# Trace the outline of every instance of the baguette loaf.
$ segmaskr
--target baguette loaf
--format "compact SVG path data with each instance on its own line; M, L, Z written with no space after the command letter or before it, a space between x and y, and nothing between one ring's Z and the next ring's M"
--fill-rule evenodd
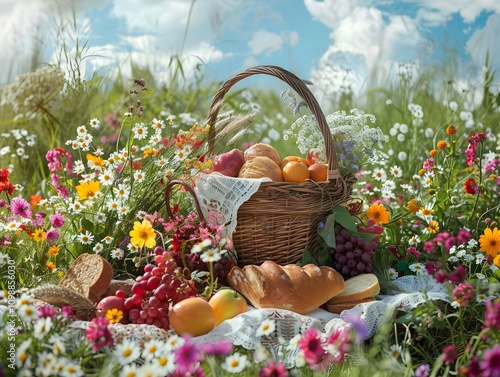
M335 304L358 301L365 299L372 298L380 292L380 287L378 279L375 274L369 273L361 274L350 278L345 281L345 287L342 292L328 300L327 304Z
M281 266L272 261L266 261L259 266L249 265L242 267L233 267L228 275L228 282L231 287L240 293L256 308L273 308L290 310L300 314L306 314L318 308L333 297L344 290L344 279L338 272L328 266L319 267L313 264L309 264L302 267L295 264Z
M59 283L59 286L73 291L88 299L94 303L97 303L108 288L113 277L113 270L111 264L99 255L95 254L90 254L84 253L77 258L72 264L63 278Z

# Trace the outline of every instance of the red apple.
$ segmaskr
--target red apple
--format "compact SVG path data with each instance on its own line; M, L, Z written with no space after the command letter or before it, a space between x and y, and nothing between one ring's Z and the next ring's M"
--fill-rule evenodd
M210 307L211 305L214 310L216 318L216 322L215 326L217 326L225 320L230 319L242 313L247 312L248 308L247 301L241 294L236 291L232 289L221 289L212 296L209 301Z
M238 149L234 149L230 151L219 155L214 158L213 165L214 171L230 177L238 177L241 168L245 162L244 153Z
M115 296L107 296L98 303L96 307L96 317L106 317L108 310L116 309L122 312L122 317L119 323L127 323L128 317L128 312L125 308L124 302L124 298Z

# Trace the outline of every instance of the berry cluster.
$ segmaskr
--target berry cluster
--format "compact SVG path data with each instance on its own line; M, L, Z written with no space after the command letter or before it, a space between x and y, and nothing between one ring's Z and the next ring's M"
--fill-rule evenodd
M194 281L190 278L190 271L179 267L173 257L171 252L167 251L160 247L155 248L155 261L144 266L144 274L136 278L136 282L132 287L132 295L125 299L125 308L128 312L130 323L141 324L151 324L169 331L169 323L168 318L170 306L189 297L196 296L197 294Z
M358 227L358 234L352 233L344 228L340 228L336 235L336 248L330 250L333 260L333 267L346 279L364 273L369 273L373 272L372 261L374 259L378 241L378 235L383 232L383 227L375 224L371 224ZM368 241L358 235L361 233L367 233L377 235Z

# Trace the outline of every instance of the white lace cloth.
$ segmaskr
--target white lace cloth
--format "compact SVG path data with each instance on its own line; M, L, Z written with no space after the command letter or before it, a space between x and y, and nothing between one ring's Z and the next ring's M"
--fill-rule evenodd
M229 177L216 173L210 174L200 174L196 184L195 191L196 195L205 218L208 218L208 211L214 211L222 216L222 224L226 224L224 236L231 236L237 225L237 212L240 206L250 198L259 189L261 182L271 180L267 178L259 179L246 179Z
M362 319L366 326L366 338L373 336L384 319L387 313L391 313L395 309L406 311L415 307L426 300L440 300L451 302L451 298L444 285L435 282L431 276L424 273L413 276L403 276L391 282L399 289L390 292L386 295L379 295L377 300L367 303L360 304L349 310L345 310L339 315L320 309L304 315L285 310L271 309L256 309L252 308L247 312L224 322L209 333L193 339L198 342L216 342L225 340L249 350L254 350L258 344L266 346L273 356L283 358L284 348L293 337L308 328L317 328L323 337L327 337L340 327L349 326L356 328L356 322ZM141 344L150 339L166 340L173 333L155 327L151 325L122 325L118 324L113 326L112 332L117 343L124 339L131 339ZM275 321L276 329L272 336L257 336L257 331L264 319L271 319ZM283 361L287 367L293 367L295 362L295 355L291 353L285 353ZM88 322L78 321L71 326L82 330L86 329ZM8 307L0 304L0 314L8 311Z

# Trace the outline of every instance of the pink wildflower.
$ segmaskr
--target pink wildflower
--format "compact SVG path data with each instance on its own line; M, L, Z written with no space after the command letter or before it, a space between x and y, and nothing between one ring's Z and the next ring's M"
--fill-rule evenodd
M309 366L313 366L317 364L324 358L325 354L325 350L323 349L321 340L317 329L313 328L308 328L304 333L298 344L300 349L304 352L305 359Z
M86 337L89 342L93 344L93 350L99 350L105 347L113 345L113 338L111 333L108 327L110 321L105 317L95 317L89 324L86 331Z
M469 305L470 303L474 302L475 297L474 292L474 288L471 284L465 283L460 283L453 291L453 296L455 301L461 306L465 307Z
M455 346L454 344L448 346L444 348L442 353L444 358L443 360L446 366L447 365L452 364L457 358L458 357L456 344Z

